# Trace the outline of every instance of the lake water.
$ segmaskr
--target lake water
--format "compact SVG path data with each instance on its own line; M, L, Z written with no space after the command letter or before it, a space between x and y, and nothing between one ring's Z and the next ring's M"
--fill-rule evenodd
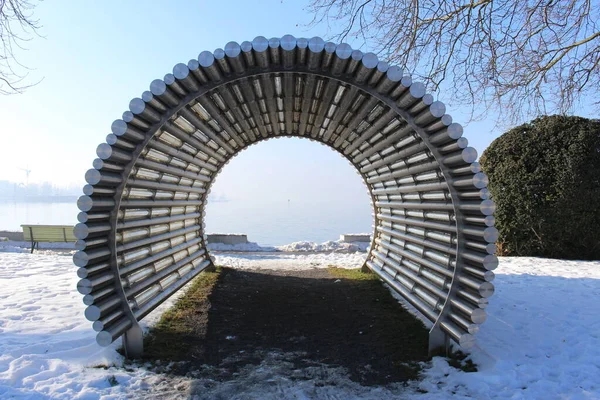
M337 240L340 234L349 233L364 233L371 232L372 220L372 212L369 202L365 201L335 202L320 201L310 202L279 201L263 202L242 201L210 202L207 207L206 224L206 231L210 233L246 233L250 241L266 246L276 246L304 240L320 243L330 240ZM0 202L0 230L21 230L20 224L37 224L72 225L76 224L78 210L75 202L61 203L26 203Z

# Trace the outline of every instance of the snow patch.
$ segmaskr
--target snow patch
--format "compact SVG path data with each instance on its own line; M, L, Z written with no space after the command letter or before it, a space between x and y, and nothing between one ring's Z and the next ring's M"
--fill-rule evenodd
M325 268L329 266L335 266L343 268L358 268L362 266L366 259L366 253L315 253L303 254L278 252L280 253L250 253L246 254L240 253L227 253L215 254L215 264L221 266L227 266L240 269L271 269L300 270L310 268Z
M341 241L328 241L321 244L318 244L314 242L304 241L301 241L281 246L277 246L277 249L286 252L311 251L314 252L366 252L370 245L370 242L355 242L349 243Z
M600 262L567 261L532 258L501 258L496 274L496 294L489 300L488 319L477 335L478 345L469 355L479 366L479 372L467 373L451 368L445 359L437 357L425 365L422 380L404 387L400 385L364 387L352 382L342 368L321 365L294 371L285 354L270 353L259 366L247 366L235 381L217 382L203 377L200 370L196 376L179 377L147 370L150 365L134 364L124 370L122 357L116 351L118 343L102 349L95 342L95 333L83 316L84 306L76 289L77 274L70 257L52 254L0 252L0 398L52 398L65 399L102 398L189 398L192 394L201 398L321 399L480 398L599 399L600 393ZM217 255L217 264L243 268L320 268L332 265L349 268L363 265L365 253L299 253L272 252L257 254L226 253ZM143 320L147 326L157 319L168 303Z
M56 255L75 254L75 243L46 243L42 242L37 245L34 254ZM3 240L5 241L0 241L0 252L23 253L31 253L31 242L21 241Z
M366 252L370 246L370 242L346 242L340 240L336 241L329 241L319 244L315 242L305 241L301 241L279 246L262 246L254 242L242 243L238 244L208 243L207 248L212 251L235 252L337 252Z
M265 246L261 246L254 242L249 242L245 243L234 244L214 243L208 243L207 246L208 250L213 251L243 252L271 252L278 251L275 247Z

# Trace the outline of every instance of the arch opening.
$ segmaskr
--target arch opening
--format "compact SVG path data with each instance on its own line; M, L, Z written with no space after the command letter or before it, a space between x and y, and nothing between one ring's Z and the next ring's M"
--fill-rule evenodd
M150 89L130 102L130 110L112 124L112 132L98 148L93 168L87 172L83 196L78 201L80 222L74 229L79 250L73 257L81 279L77 288L84 296L87 318L92 321L100 345L107 345L122 336L129 357L141 355L143 338L137 322L201 271L215 267L205 245L205 209L208 190L215 177L233 157L248 146L273 137L303 137L327 145L346 157L366 181L375 209L375 228L365 267L376 274L431 322L430 353L445 347L450 339L466 348L473 346L475 332L483 321L497 262L494 243L497 237L486 178L475 161L477 154L462 136L462 127L445 113L445 107L401 69L378 60L374 54L351 49L347 44L326 43L320 38L305 39L286 36L269 40L263 37L239 44L232 42L214 52L204 52L186 64L178 64L161 80L152 81Z
M239 153L221 173L215 177L207 199L205 223L208 234L234 232L247 234L250 242L246 249L271 249L276 246L285 249L321 249L320 244L337 240L344 233L364 233L372 235L374 213L370 193L360 174L348 160L329 147L299 137L268 138ZM218 249L227 250L227 246L209 245L209 250ZM337 248L332 242L328 247Z

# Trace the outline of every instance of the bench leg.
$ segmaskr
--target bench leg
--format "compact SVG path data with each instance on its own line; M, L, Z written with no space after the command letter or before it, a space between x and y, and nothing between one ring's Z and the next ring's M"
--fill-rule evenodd
M37 242L33 242L32 240L31 249L31 253L29 254L32 254L33 253Z

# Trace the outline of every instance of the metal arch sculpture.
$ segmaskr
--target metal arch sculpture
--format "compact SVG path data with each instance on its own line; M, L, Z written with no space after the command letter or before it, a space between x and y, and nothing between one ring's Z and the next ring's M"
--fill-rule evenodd
M80 223L74 228L78 251L73 257L81 279L77 285L87 307L84 315L93 322L99 345L107 346L122 335L128 357L141 356L144 338L137 322L199 273L214 266L206 247L203 221L207 196L215 176L238 152L259 141L286 136L302 137L317 141L341 153L358 170L369 188L375 212L373 239L364 268L370 269L419 311L431 324L429 352L446 347L450 338L466 349L474 343L473 335L484 320L498 258L493 255L498 232L494 227L493 204L486 189L487 179L476 162L477 153L462 136L463 128L445 113L445 107L401 69L378 60L376 55L352 49L348 44L325 43L321 38L303 39L289 35L268 40L261 36L239 44L232 42L212 53L206 51L187 64L176 64L173 73L151 83L150 90L130 102L130 110L112 124L112 132L97 150L98 157L86 175L87 184L78 202Z

